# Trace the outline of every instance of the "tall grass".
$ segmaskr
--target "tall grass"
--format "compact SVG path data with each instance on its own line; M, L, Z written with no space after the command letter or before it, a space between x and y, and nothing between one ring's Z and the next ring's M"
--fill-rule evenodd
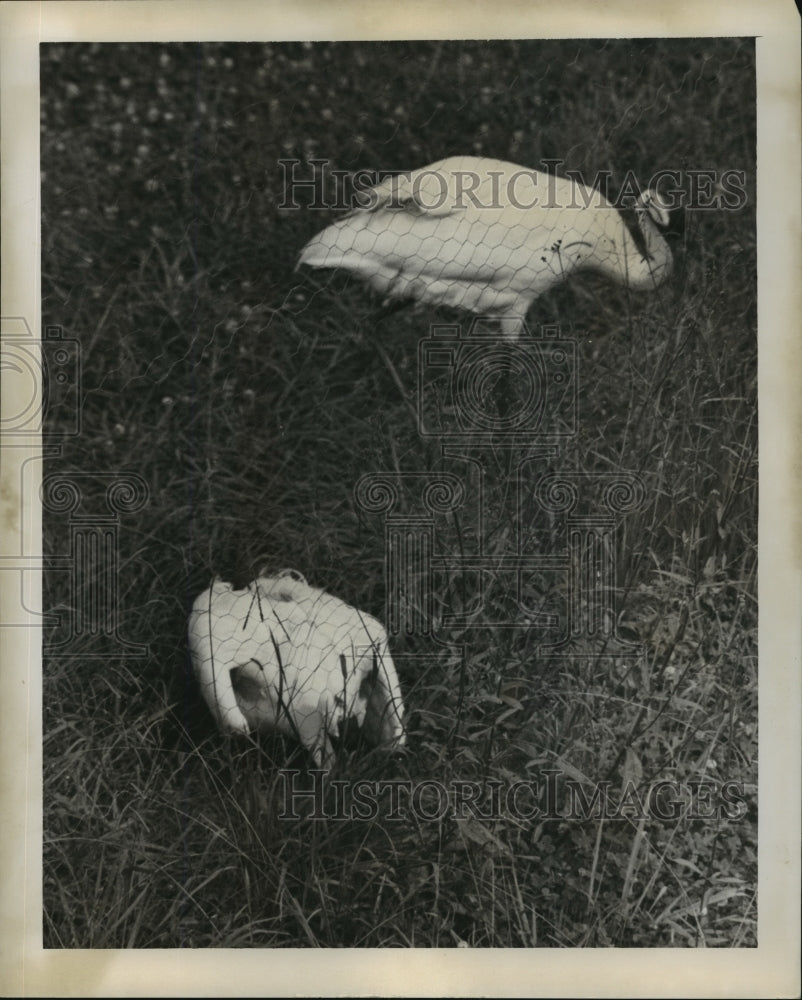
M752 946L756 944L757 455L753 48L746 40L236 45L46 45L42 47L43 319L81 342L82 434L66 440L46 471L137 472L149 484L148 504L120 520L120 634L150 649L144 660L108 657L92 638L44 662L45 944L50 947L461 946ZM447 311L400 312L377 320L377 300L344 276L294 274L298 250L335 212L285 209L281 158L327 157L340 169L406 170L457 151L506 158L534 167L551 157L591 177L609 169L614 191L630 169L645 182L659 169L744 170L749 200L740 211L690 212L676 276L655 294L637 297L589 275L555 290L535 304L529 324L552 323L578 344L581 381L579 433L551 461L554 470L637 473L645 487L643 507L621 519L616 540L616 607L622 629L646 650L639 662L583 649L546 657L538 630L473 627L441 644L412 637L393 645L409 717L409 748L401 760L344 751L338 776L474 782L486 790L558 770L556 811L527 820L513 816L340 820L330 798L323 819L282 817L283 768L296 768L302 786L309 761L289 740L233 742L216 733L188 670L185 635L187 609L214 573L244 583L261 564L293 567L324 588L382 619L385 599L384 521L357 508L353 489L364 472L454 470L413 421L418 342ZM739 818L573 818L566 813L571 781L587 793L606 780L614 790L701 779L738 782L747 807ZM524 525L527 550L552 554L564 548L563 528L542 518L530 496ZM438 541L452 552L476 538L471 503L437 522ZM546 572L528 581L530 607L559 613L566 603L565 582ZM471 598L477 581L437 577L438 615ZM65 574L53 570L45 579L49 605L66 613L76 598ZM488 508L508 511L502 450L487 484ZM64 553L67 521L47 516L46 549ZM503 553L511 537L501 516L488 545Z

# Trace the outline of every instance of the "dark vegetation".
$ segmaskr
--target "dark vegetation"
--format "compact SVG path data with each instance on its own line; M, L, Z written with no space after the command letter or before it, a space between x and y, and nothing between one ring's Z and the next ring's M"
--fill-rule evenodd
M756 945L757 493L754 67L751 41L702 39L669 41L227 45L43 45L42 50L42 319L80 342L82 433L63 440L46 473L89 473L84 492L102 498L107 474L137 473L147 485L147 503L119 517L119 636L148 648L146 658L116 656L102 635L85 635L44 656L44 940L47 947L473 946L752 946ZM615 544L616 606L621 632L644 647L639 662L581 643L560 658L537 652L545 637L538 629L472 628L433 640L400 637L392 644L409 715L409 748L403 759L344 753L340 775L478 782L485 790L559 771L556 811L549 815L355 821L280 818L281 767L307 764L288 740L243 746L216 733L187 668L186 610L215 572L244 583L260 565L295 567L316 584L383 619L386 593L383 517L359 510L353 488L366 471L456 472L475 485L413 422L418 342L435 319L465 319L431 309L376 318L377 299L343 275L293 273L299 248L338 213L311 207L308 188L289 209L281 160L329 160L335 170L404 170L456 153L476 153L537 167L550 158L590 178L607 169L613 193L631 170L645 186L658 170L744 171L746 200L737 210L689 211L676 276L655 294L636 297L598 277L580 277L536 302L529 324L551 323L577 342L581 388L578 432L541 471L635 472L645 485L642 507L619 519ZM617 796L629 781L644 796L659 782L736 781L743 803L736 816L566 817L570 781L588 795L605 780ZM528 498L525 550L564 552L564 524L546 519ZM510 541L503 451L486 498L498 515L487 548L501 554ZM567 580L545 570L526 584L531 609L564 610ZM436 521L441 550L474 544L468 504ZM65 571L52 570L46 578L46 602L67 621L78 598ZM435 610L454 610L478 581L436 578ZM51 512L45 519L45 551L64 555L69 546L66 516ZM59 413L53 409L47 431L57 436Z

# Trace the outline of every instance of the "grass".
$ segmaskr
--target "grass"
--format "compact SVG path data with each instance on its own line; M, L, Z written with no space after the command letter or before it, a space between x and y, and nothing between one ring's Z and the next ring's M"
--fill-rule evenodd
M81 343L82 434L65 440L46 472L90 473L102 499L105 475L135 472L148 484L147 504L119 519L120 635L149 648L143 660L110 655L99 636L87 636L44 662L44 938L46 947L559 947L612 946L752 947L756 945L757 493L754 68L751 42L705 39L658 41L234 45L42 45L42 319ZM646 653L640 663L582 648L560 657L538 654L542 631L483 627L448 634L448 646L413 637L393 644L409 718L409 752L390 762L377 753L344 755L339 776L476 782L486 790L560 770L553 816L352 821L281 818L282 769L309 763L289 740L236 743L216 733L188 670L185 634L187 609L215 572L244 583L260 564L296 567L313 583L384 619L384 518L359 510L352 491L366 471L455 472L475 497L475 475L418 434L413 419L418 342L447 311L400 312L376 321L377 300L343 275L293 273L298 251L336 212L284 209L281 158L328 157L338 169L406 170L459 151L536 165L551 157L591 177L609 169L614 191L630 169L645 183L657 170L745 170L747 202L739 211L690 211L678 273L655 294L635 297L590 275L555 289L534 305L529 324L552 323L577 342L581 383L579 431L548 468L641 477L646 502L621 520L616 538L616 612ZM686 784L699 779L737 782L746 804L739 818L572 818L564 814L571 795L608 781L615 796L631 781L644 795L660 779ZM564 524L545 521L527 492L525 549L549 555L565 551ZM470 504L435 523L441 552L475 544L476 510ZM564 610L566 581L546 571L528 581L530 609ZM434 593L438 615L472 596L477 581L445 576ZM52 571L45 581L49 607L68 612L76 599L66 573ZM67 519L50 513L45 522L45 551L65 554ZM493 510L508 511L502 452L486 493ZM503 553L512 525L501 518L487 545Z

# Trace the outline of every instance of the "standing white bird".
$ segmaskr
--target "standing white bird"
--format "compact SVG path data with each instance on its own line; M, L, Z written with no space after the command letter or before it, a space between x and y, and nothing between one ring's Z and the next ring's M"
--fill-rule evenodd
M463 156L447 158L407 174L394 176L359 195L363 205L317 234L302 250L298 263L317 268L341 268L363 279L385 297L459 308L498 320L506 339L518 339L529 307L537 297L579 269L595 270L636 291L656 288L672 271L672 253L658 227L670 224L667 207L653 189L640 194L635 205L638 240L630 232L618 210L600 192L569 179L493 159Z

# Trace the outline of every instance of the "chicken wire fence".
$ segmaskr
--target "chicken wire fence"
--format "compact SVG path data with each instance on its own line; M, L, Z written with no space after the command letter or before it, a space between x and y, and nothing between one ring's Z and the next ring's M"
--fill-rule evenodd
M654 289L670 275L673 264L672 253L660 229L669 226L672 203L650 188L640 193L633 180L622 201L634 207L635 224L630 228L618 210L597 188L563 177L488 158L461 156L448 158L405 174L396 175L358 194L355 209L313 237L302 250L299 262L313 268L339 268L356 275L388 299L406 300L461 309L498 320L501 334L514 341L522 332L527 311L538 296L579 270L592 269L636 292Z

